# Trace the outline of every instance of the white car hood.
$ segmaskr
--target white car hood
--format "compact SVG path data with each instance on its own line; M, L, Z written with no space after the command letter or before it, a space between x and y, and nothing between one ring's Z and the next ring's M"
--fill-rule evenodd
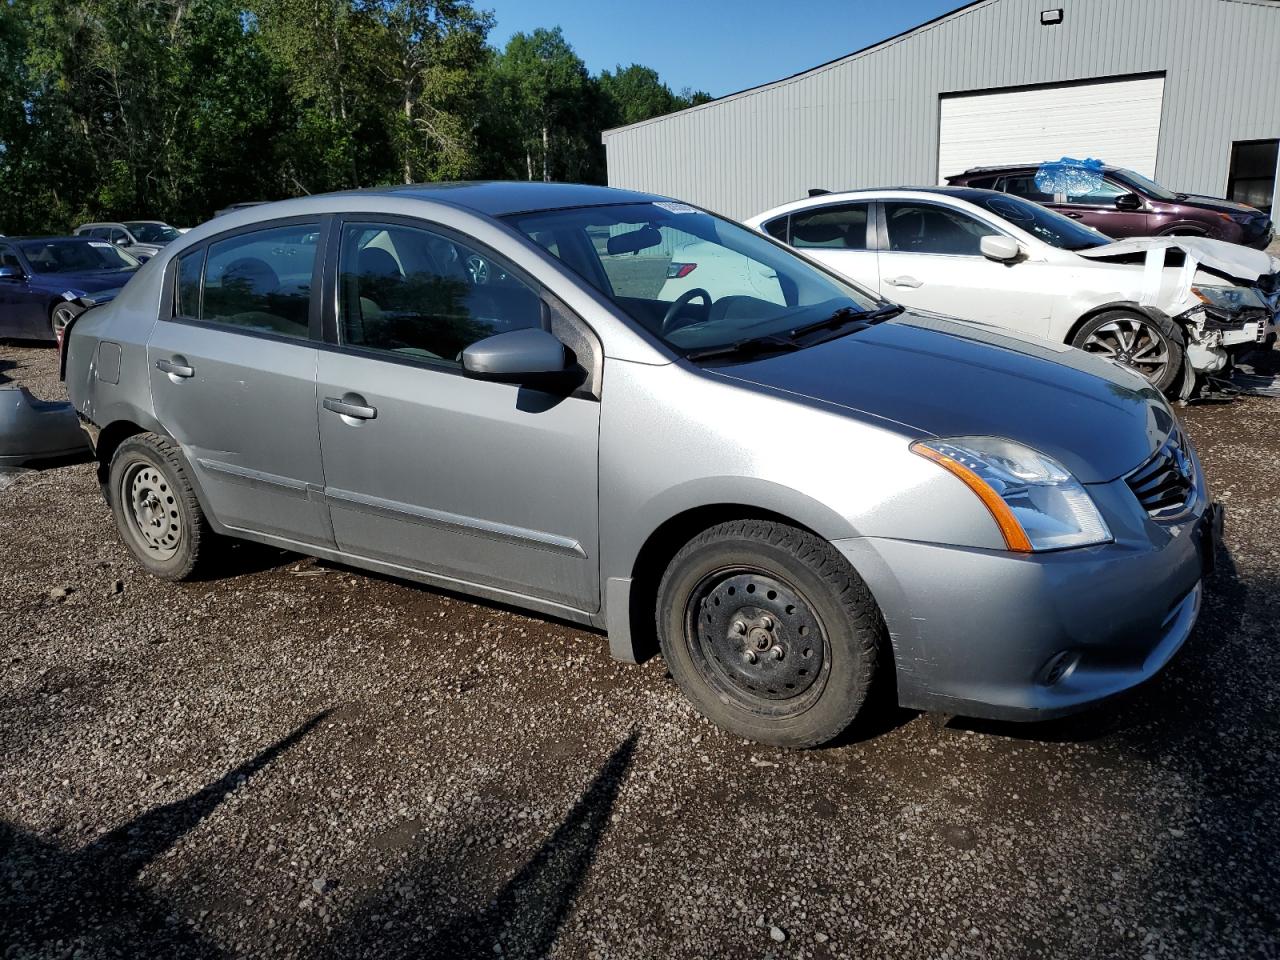
M1175 248L1182 250L1188 259L1187 274L1193 274L1197 264L1245 281L1257 281L1261 276L1280 271L1280 260L1264 252L1233 243L1203 237L1181 236L1132 238L1096 247L1074 251L1080 256L1093 259L1099 259L1146 252L1150 261L1150 252Z

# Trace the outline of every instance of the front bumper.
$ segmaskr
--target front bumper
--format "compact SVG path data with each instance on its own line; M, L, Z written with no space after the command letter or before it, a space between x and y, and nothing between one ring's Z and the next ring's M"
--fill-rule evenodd
M877 538L854 538L834 543L867 581L882 610L893 643L899 702L905 707L1001 720L1038 721L1072 713L1131 689L1157 674L1188 638L1199 614L1206 560L1203 544L1206 527L1220 521L1202 492L1188 517L1176 524L1160 524L1148 519L1115 522L1114 510L1130 492L1119 481L1090 488L1112 527L1117 542L1096 547L1031 555Z

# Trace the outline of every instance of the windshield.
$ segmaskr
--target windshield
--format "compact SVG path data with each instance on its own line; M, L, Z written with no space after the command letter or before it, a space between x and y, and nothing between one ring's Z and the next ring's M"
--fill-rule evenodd
M165 244L177 238L180 234L176 229L163 223L145 222L126 222L125 225L133 235L138 242L152 244Z
M979 198L967 197L973 202L1052 246L1072 251L1095 247L1114 242L1111 238L1100 232L1038 204L1010 195L993 194Z
M1140 191L1155 199L1167 202L1176 201L1180 196L1168 190L1156 182L1134 171L1126 169L1113 170L1111 176L1123 183Z
M506 220L595 286L636 322L682 354L699 354L762 338L780 341L813 324L838 323L853 314L870 312L883 305L875 296L831 275L748 229L680 203L656 202L569 209L514 215Z
M95 271L131 271L140 266L140 262L111 243L94 240L65 239L48 241L34 241L21 244L22 252L36 273L65 273Z

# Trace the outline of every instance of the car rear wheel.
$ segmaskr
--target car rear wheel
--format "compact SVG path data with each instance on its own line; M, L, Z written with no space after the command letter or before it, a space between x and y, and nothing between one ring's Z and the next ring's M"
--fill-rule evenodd
M1154 318L1128 311L1107 311L1083 324L1072 339L1072 346L1116 360L1146 377L1158 389L1165 392L1177 381L1182 369L1185 353L1180 332L1171 321L1159 322Z
M676 554L665 573L658 591L657 624L662 652L673 678L697 708L720 727L749 739L794 749L815 746L836 737L852 723L866 703L885 638L884 624L868 588L831 544L803 530L770 521L745 520L721 524L698 535Z
M64 331L70 322L83 311L83 307L65 300L54 305L50 314L50 321L51 331L55 340L60 340Z
M154 434L145 433L128 438L115 451L111 459L107 491L116 526L127 547L142 566L156 576L171 580L184 580L192 576L207 553L213 536L175 447L171 442Z

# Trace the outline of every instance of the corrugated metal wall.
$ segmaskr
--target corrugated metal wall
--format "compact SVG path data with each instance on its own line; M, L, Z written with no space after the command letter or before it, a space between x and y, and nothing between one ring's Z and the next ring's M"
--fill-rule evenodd
M1232 141L1280 137L1280 3L1275 0L985 0L868 52L697 108L604 133L610 185L673 195L739 219L803 195L809 186L834 189L937 182L939 94L1014 86L1158 72L1166 75L1156 176L1174 189L1224 195ZM1042 27L1041 9L1063 7L1064 23Z

